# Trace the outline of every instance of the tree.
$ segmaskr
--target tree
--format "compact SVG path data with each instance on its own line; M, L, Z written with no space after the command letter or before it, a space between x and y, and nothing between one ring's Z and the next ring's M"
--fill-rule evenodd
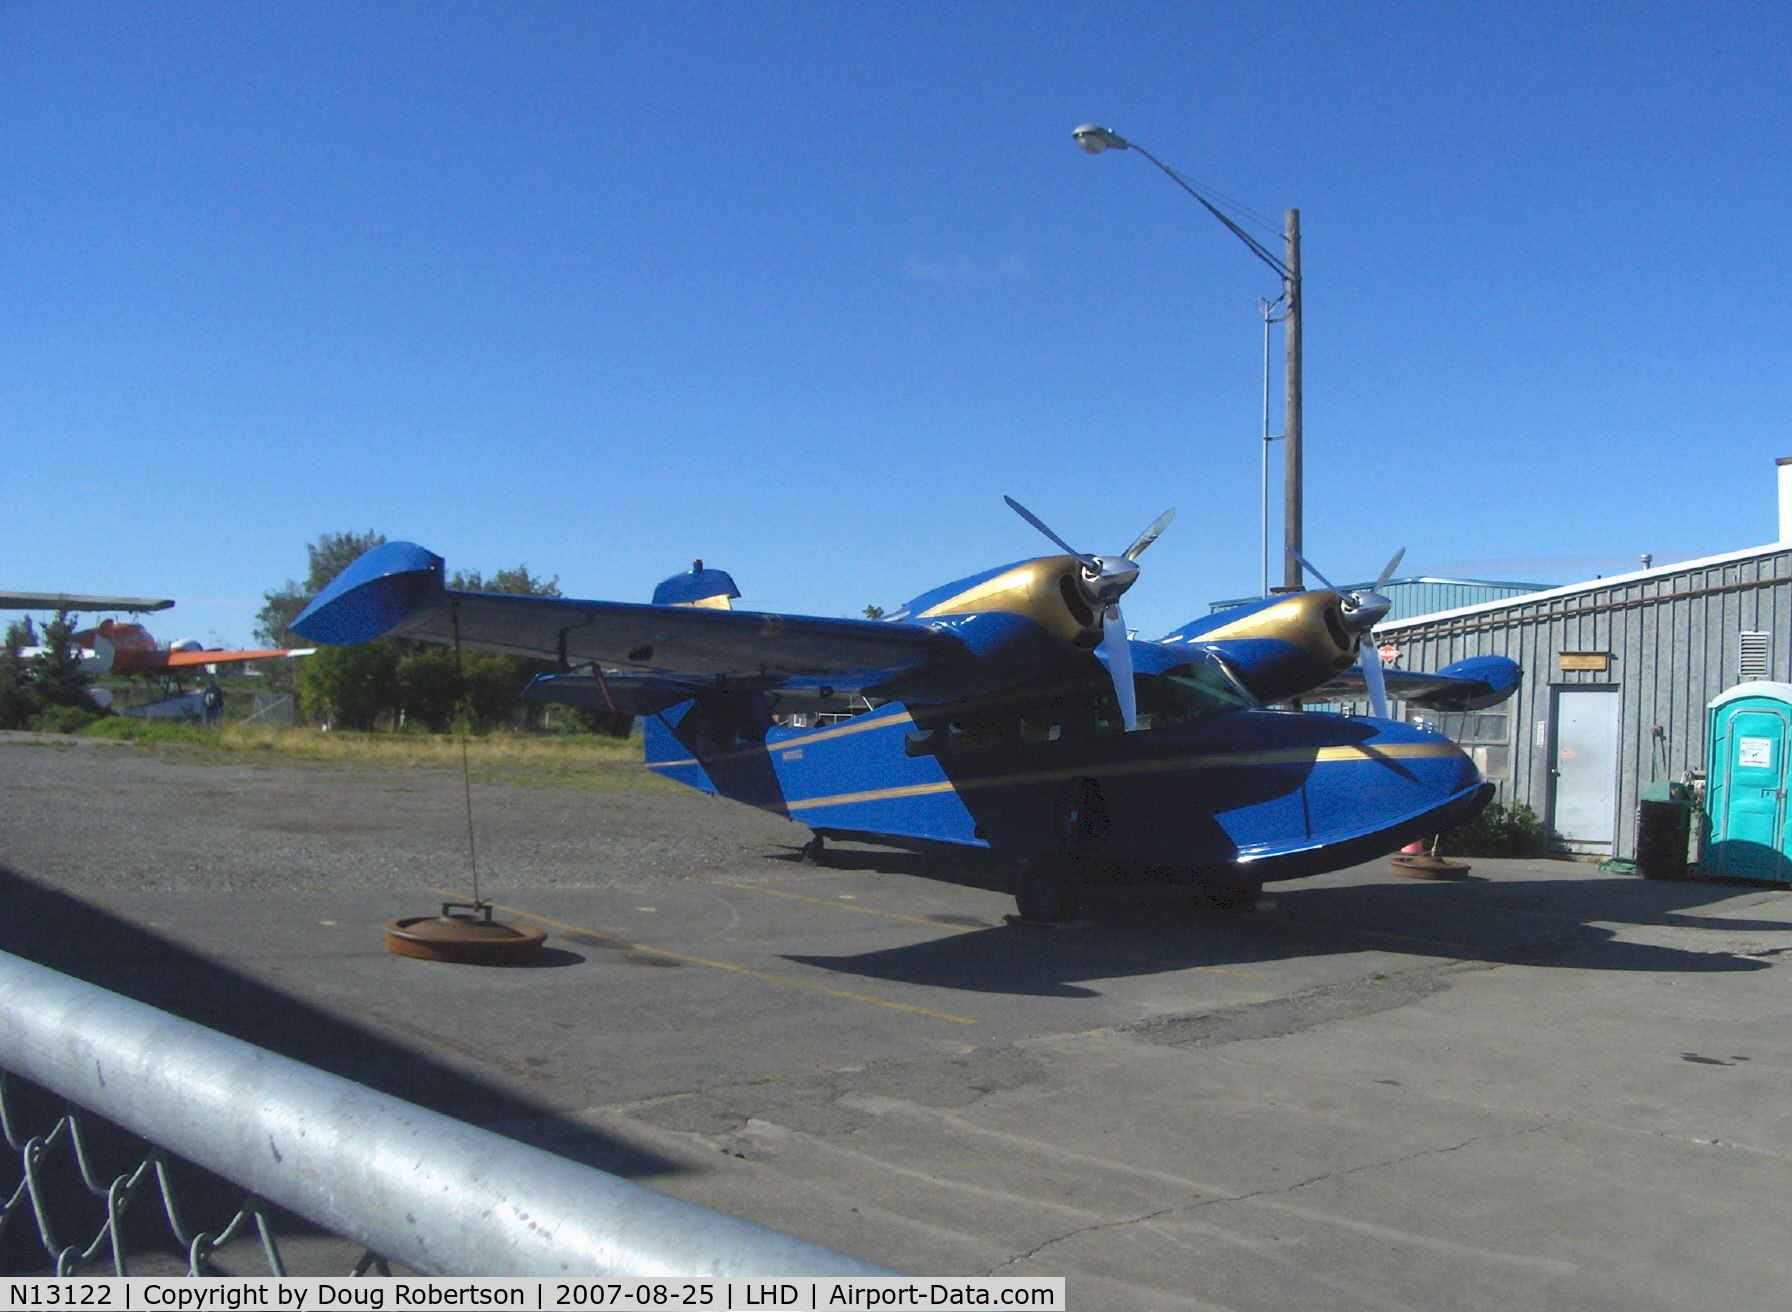
M545 581L534 578L524 563L513 568L496 572L488 582L479 571L457 572L451 576L447 585L452 590L460 591L560 598L557 577Z
M0 729L45 728L61 732L71 731L106 713L90 696L91 676L81 668L80 648L74 640L74 618L66 611L60 612L46 625L40 642L28 618L15 621L7 628L0 656Z
M301 710L308 717L345 729L370 730L401 704L398 669L402 651L395 641L383 639L351 646L323 647L302 662L296 679Z
M504 721L511 713L524 686L537 675L554 672L557 667L550 661L484 652L462 652L466 708L475 729L481 732ZM447 586L454 591L545 597L561 597L557 577L543 581L532 575L525 563L498 571L488 579L478 570L454 573ZM525 711L531 728L539 722L540 703L525 703Z
M99 713L99 708L87 691L93 679L82 668L79 647L73 640L74 618L69 612L60 611L45 625L41 647L27 661L32 684L47 703Z
M6 630L3 647L0 651L0 729L21 730L29 727L33 718L44 709L45 704L40 694L31 685L30 671L24 651L38 645L37 636L27 616L11 623Z

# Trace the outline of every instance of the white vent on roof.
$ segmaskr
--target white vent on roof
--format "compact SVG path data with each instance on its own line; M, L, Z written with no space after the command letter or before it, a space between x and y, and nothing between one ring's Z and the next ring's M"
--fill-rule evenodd
M1739 677L1744 680L1765 680L1770 677L1769 660L1770 652L1769 647L1771 636L1768 632L1744 631L1739 634Z

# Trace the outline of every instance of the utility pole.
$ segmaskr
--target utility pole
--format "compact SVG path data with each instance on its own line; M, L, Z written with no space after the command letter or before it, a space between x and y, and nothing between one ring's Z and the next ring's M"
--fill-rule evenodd
M1286 388L1284 446L1285 465L1284 480L1285 543L1289 551L1284 553L1284 587L1298 591L1304 584L1301 564L1290 552L1304 552L1302 525L1303 513L1302 409L1302 300L1299 209L1288 209L1285 216L1286 257L1284 279L1286 301L1285 322L1286 363L1285 370Z
M1283 290L1286 367L1284 502L1284 587L1292 592L1303 589L1302 567L1292 553L1303 551L1302 517L1303 512L1301 324L1302 304L1300 261L1299 211L1291 208L1285 212L1286 259L1277 258L1266 246L1215 205L1200 188L1145 149L1098 124L1088 123L1073 130L1073 139L1083 151L1093 155L1108 149L1134 150L1166 174L1251 249L1254 254L1282 278ZM1265 492L1265 516L1267 520L1267 496ZM1269 572L1265 564L1265 583Z

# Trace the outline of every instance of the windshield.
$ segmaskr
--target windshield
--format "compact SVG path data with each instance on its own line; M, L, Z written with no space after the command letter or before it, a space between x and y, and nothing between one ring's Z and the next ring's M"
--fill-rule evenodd
M1253 706L1257 703L1216 663L1203 662L1176 666L1156 676L1137 676L1141 714L1150 713L1162 723L1181 723L1219 713Z

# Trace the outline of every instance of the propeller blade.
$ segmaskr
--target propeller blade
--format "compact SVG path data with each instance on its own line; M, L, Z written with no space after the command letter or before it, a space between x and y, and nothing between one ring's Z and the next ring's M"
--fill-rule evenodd
M1176 511L1171 507L1158 517L1134 542L1123 554L1127 560L1134 560L1157 539L1174 518Z
M1090 569L1099 572L1101 566L1095 557L1079 551L1069 545L1036 516L1012 497L1006 496L1003 498L1009 506L1041 533L1065 552L1075 557Z
M1384 720L1389 718L1389 709L1383 668L1379 650L1379 644L1373 633L1366 633L1359 646L1359 662L1363 670L1373 717Z
M1398 567L1405 554L1406 549L1403 545L1392 557L1373 586L1369 591L1375 594L1380 594Z
M1299 552L1290 547L1286 550L1300 565L1327 589L1333 591L1339 591L1316 567Z
M1114 686L1117 702L1125 728L1130 731L1137 726L1136 693L1133 678L1132 654L1124 620L1118 605L1110 605L1103 611L1103 638L1101 646Z

